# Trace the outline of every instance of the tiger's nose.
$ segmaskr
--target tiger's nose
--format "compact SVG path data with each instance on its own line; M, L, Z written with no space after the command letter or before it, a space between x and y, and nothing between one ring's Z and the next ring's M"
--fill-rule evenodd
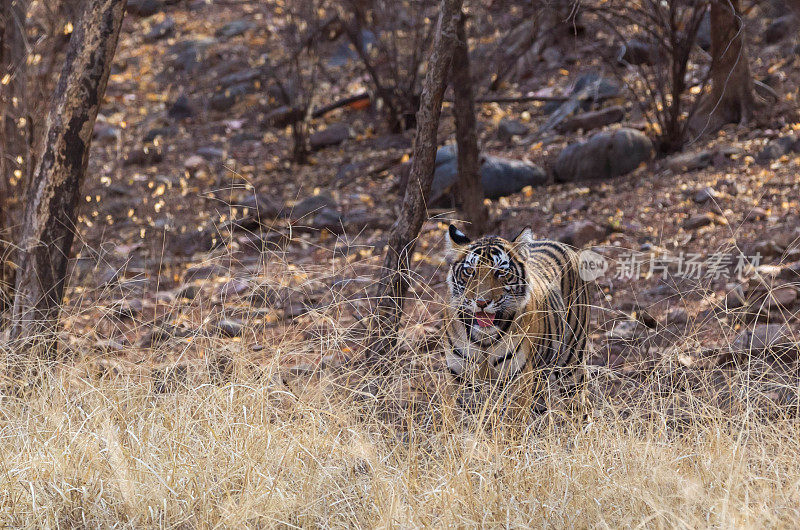
M488 304L489 302L486 300L481 299L477 299L476 301L476 305L481 309L485 308Z

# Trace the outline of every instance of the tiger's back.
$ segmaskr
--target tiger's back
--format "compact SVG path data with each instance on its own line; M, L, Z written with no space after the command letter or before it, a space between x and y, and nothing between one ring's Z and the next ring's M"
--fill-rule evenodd
M465 383L480 381L507 383L517 379L524 373L533 373L546 380L550 389L558 388L570 399L579 394L583 382L589 318L589 285L580 277L579 256L572 248L559 242L534 239L528 228L512 241L494 237L486 237L473 242L451 226L448 280L449 300L445 330L447 345L446 363L456 380Z

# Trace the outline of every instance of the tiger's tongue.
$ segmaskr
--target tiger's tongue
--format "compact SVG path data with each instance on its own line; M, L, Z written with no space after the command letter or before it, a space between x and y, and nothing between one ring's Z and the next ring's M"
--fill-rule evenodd
M475 314L475 318L477 322L480 327L488 327L492 326L495 317L495 313L477 312Z

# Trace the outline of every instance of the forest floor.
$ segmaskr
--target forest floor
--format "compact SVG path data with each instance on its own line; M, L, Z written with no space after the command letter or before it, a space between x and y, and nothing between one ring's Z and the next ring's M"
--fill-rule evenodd
M753 22L752 66L756 79L769 80L780 97L748 125L735 124L686 146L687 159L657 157L622 177L528 188L489 203L494 232L510 238L529 225L538 237L568 239L607 258L610 269L596 281L589 365L592 415L587 428L560 419L521 431L466 416L451 404L437 341L444 291L444 238L448 224L461 218L454 208L432 208L413 255L412 286L401 344L404 360L393 375L350 374L341 362L357 354L359 321L370 312L369 294L402 196L397 181L411 151L413 133L390 134L375 106L344 108L312 121L312 132L345 125L348 132L342 142L313 150L308 165L291 164L291 132L268 125L266 115L277 106L266 64L281 61L279 22L262 2L195 3L166 6L152 17L127 16L93 145L64 315L63 344L74 361L30 401L8 398L3 417L0 518L13 525L98 524L224 526L434 526L447 525L594 526L791 526L800 516L800 450L798 348L800 258L798 154L759 155L770 142L800 129L797 105L800 65L791 42L762 43L763 21ZM479 135L482 152L551 167L562 148L597 131L537 135L547 116L541 103L479 104ZM564 94L587 71L618 77L613 37L588 33L561 46L561 61L541 61L534 75L504 85L503 94ZM342 39L322 44L320 55L327 67L315 90L319 105L369 89L368 80ZM610 102L625 107L624 126L653 132L624 86ZM528 131L509 139L497 134L502 120L518 120ZM442 145L454 142L454 124L447 105L440 130ZM648 277L651 254L676 263ZM676 267L692 254L706 267L692 273ZM708 273L711 258L723 261L716 273ZM624 274L638 259L642 273ZM740 261L758 255L758 264Z

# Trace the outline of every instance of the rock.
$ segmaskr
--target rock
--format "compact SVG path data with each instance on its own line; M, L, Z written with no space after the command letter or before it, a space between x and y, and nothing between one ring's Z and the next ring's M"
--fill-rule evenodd
M217 44L218 40L211 38L203 38L201 39L192 39L178 42L170 46L167 53L171 60L172 66L177 70L182 70L191 73L198 71L205 66L205 62L208 56L208 50L212 45Z
M665 319L665 323L669 325L682 325L688 323L688 313L684 308L678 307L670 310L667 314Z
M254 28L254 24L248 20L241 19L230 22L218 29L215 33L216 37L229 38L241 35L253 28Z
M769 291L768 296L766 300L768 309L772 309L789 308L793 306L797 300L798 296L797 290L793 287L789 286L780 286Z
M307 197L296 204L291 210L290 216L294 219L301 219L311 214L316 214L326 208L330 208L335 209L336 204L332 196L327 193L320 193L320 194Z
M557 182L571 182L592 179L607 179L626 174L634 170L642 163L651 159L653 152L653 145L649 138L639 131L627 128L621 128L615 130L599 132L583 142L574 143L566 147L559 155L554 168L554 172Z
M749 255L754 255L759 254L765 258L770 258L781 255L785 249L774 240L766 240L758 241L749 248Z
M327 230L335 234L340 234L344 232L344 226L346 222L342 213L335 209L336 208L325 207L314 215L312 224L315 228Z
M652 43L637 38L633 38L621 46L618 55L622 61L634 65L640 65L644 64L651 65L659 61L659 51L657 46Z
M272 127L283 128L303 118L304 113L302 109L284 105L271 110L266 115L262 124L262 128Z
M93 137L96 142L107 143L116 142L119 138L120 134L120 130L116 127L104 122L96 121L93 131Z
M159 11L162 7L161 3L157 0L128 0L126 8L128 13L141 17L148 17L153 15Z
M198 170L205 165L205 160L199 155L192 155L185 160L183 165L185 169L193 172Z
M578 248L582 248L590 243L603 241L607 237L608 233L607 229L589 220L581 220L570 223L561 233L558 237L558 240Z
M194 109L186 95L180 95L168 110L168 116L173 119L180 120L190 118L194 115Z
M499 122L497 133L499 138L504 141L508 141L517 136L522 136L528 133L529 129L525 124L519 121L515 120L504 119Z
M788 348L793 347L790 328L785 324L758 324L754 328L743 331L734 341L733 345L735 349L754 355L766 353L772 350L782 350Z
M176 25L174 20L170 17L166 17L163 21L157 24L153 25L151 29L145 34L144 39L147 42L152 42L172 36L174 34Z
M683 228L689 230L694 230L706 226L713 224L715 222L716 216L710 212L705 213L692 216L686 220L683 224Z
M212 96L209 102L209 105L213 110L221 112L228 110L235 105L238 100L243 96L251 92L253 88L250 83L243 83L241 84L232 86L219 92Z
M695 42L700 48L706 51L710 51L711 47L711 29L710 10L706 10L698 29Z
M215 329L218 334L222 336L232 338L242 336L243 324L241 320L230 318L226 318L216 322Z
M256 307L273 307L281 301L282 297L275 289L268 285L259 285L250 293L249 300L250 304Z
M160 147L157 147L153 145L147 145L140 148L137 148L130 151L124 156L123 165L128 166L134 165L141 166L150 166L160 163L163 159L163 153Z
M347 125L342 123L338 123L316 132L311 135L309 139L310 147L314 150L320 149L331 146L337 145L352 137L353 133L352 129Z
M693 201L699 204L702 204L710 200L716 200L719 195L714 188L710 187L704 187L696 192L693 197Z
M705 150L695 153L682 153L669 157L665 162L665 166L675 173L698 170L705 168L711 165L715 154L709 150Z
M263 77L263 70L259 68L247 68L242 70L232 73L221 78L217 81L217 85L222 88L227 88L236 85L245 84L249 84Z
M184 277L184 281L190 281L205 280L227 275L230 272L228 268L216 264L214 265L202 265L189 267L186 271Z
M149 130L145 135L146 136L142 139L145 144L154 142L157 138L170 138L176 136L179 132L178 128L174 126L169 126L165 127L157 127Z
M216 147L210 146L206 146L198 149L196 153L200 156L209 161L220 160L224 158L225 154L224 150Z
M588 204L586 200L578 198L576 199L566 199L554 201L552 207L554 212L566 214L584 210L588 208Z
M800 136L794 133L792 133L773 140L768 143L756 157L756 160L761 163L765 163L778 158L786 154L795 153L800 152Z
M218 291L220 298L224 300L228 298L238 296L250 290L251 286L250 282L244 279L238 278L234 278L221 285Z
M782 16L772 21L767 27L764 34L764 42L767 44L772 44L784 39L791 32L797 29L798 24L793 14L787 14L789 15Z
M559 132L564 133L576 131L580 129L587 131L599 128L622 121L625 114L624 108L620 106L613 106L595 111L587 112L571 117L567 118L556 127Z
M546 173L538 166L522 161L502 158L489 155L482 155L480 171L482 187L486 198L494 199L516 193L528 186L541 186L548 182ZM436 165L431 193L431 204L435 203L448 194L458 180L457 153L456 146L451 144L438 149L436 157Z
M725 301L725 307L727 310L738 309L744 307L747 299L742 285L738 284L726 294Z
M188 284L181 287L177 290L177 297L179 298L191 300L195 299L200 292L200 288L196 285L192 284Z
M767 218L768 212L762 208L758 207L754 207L745 214L744 221L752 221L763 220Z
M255 215L259 219L267 219L271 220L277 218L281 213L283 209L283 204L276 199L272 194L262 193L254 195L249 195L240 200L230 203L230 206L243 208L247 208L249 214Z
M648 328L640 322L635 320L628 320L616 322L614 326L606 335L609 340L628 341L641 337L647 333Z
M779 279L792 282L800 282L800 261L798 261L787 265L783 267L778 276Z

